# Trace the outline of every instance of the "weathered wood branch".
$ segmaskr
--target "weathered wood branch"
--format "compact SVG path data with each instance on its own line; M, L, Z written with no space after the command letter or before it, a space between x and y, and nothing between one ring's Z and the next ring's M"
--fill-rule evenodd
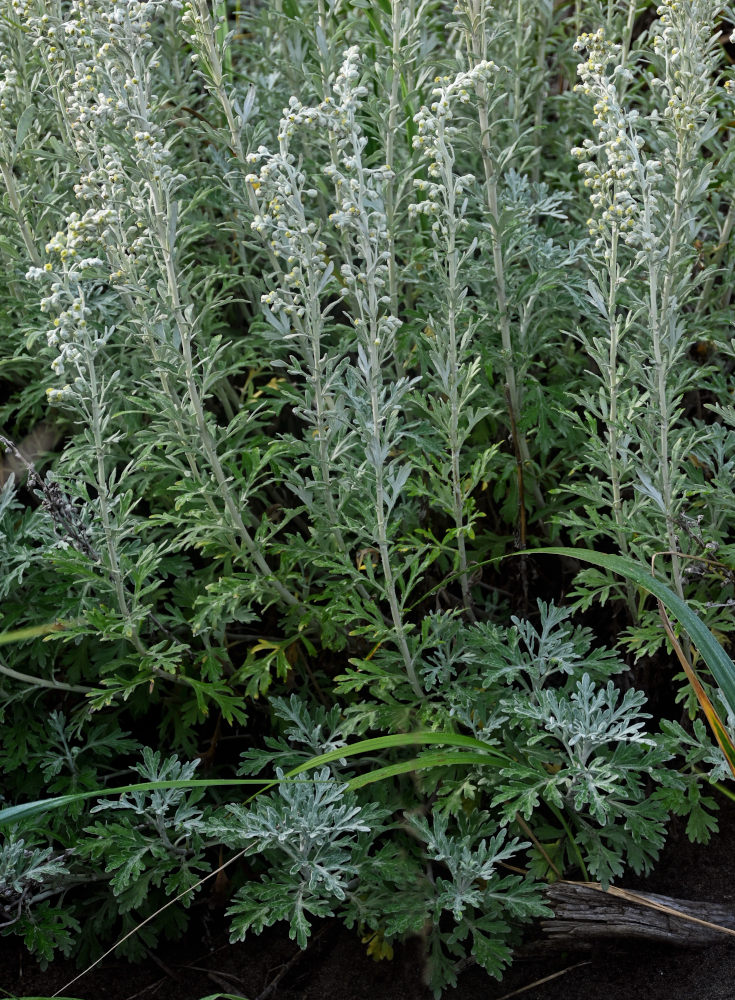
M735 939L735 911L721 904L677 899L655 894L635 892L611 887L604 891L598 884L560 881L547 887L546 893L556 919L542 921L541 925L550 943L569 945L611 938L634 938L683 947L696 948Z

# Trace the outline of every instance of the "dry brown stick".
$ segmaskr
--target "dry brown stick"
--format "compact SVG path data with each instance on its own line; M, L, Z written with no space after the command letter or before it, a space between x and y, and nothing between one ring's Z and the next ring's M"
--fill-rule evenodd
M555 920L543 921L541 925L551 941L575 942L617 937L641 938L679 946L698 947L720 942L723 935L735 936L735 913L724 905L697 901L675 899L661 895L635 892L615 887L604 889L598 883L566 882L552 884L545 891L555 913Z

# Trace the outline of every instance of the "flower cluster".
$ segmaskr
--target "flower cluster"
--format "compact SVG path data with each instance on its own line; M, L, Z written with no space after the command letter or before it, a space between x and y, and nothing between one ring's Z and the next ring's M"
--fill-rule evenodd
M5 65L0 76L0 111L5 112L14 109L17 102L18 84L18 73L16 69L10 65Z
M677 134L694 132L698 123L707 113L712 91L705 59L705 54L711 42L714 5L708 0L662 0L657 9L658 18L653 39L654 51L664 59L665 67L662 82L668 97L664 115L671 118Z
M661 162L643 156L644 139L639 131L637 110L624 110L619 94L618 79L628 79L630 72L620 63L621 46L607 41L602 28L593 34L585 33L575 42L575 51L588 53L586 60L577 66L581 81L574 90L595 98L593 125L599 130L597 140L585 139L582 147L572 148L572 155L582 160L578 169L585 176L584 185L591 189L590 202L599 215L588 220L589 234L595 238L597 248L602 247L609 232L615 230L622 233L626 242L648 251L654 249L656 238L651 225L651 216L656 211L660 199L657 190L661 175Z
M459 131L450 123L453 119L452 105L455 101L466 105L470 100L470 90L480 83L487 83L498 70L496 63L484 60L467 71L460 73L453 79L437 77L435 82L438 86L431 93L436 99L429 108L423 107L413 118L418 130L413 139L413 148L419 150L429 160L428 175L432 180L414 179L414 187L426 195L425 199L409 205L410 215L423 214L436 216L431 228L436 233L441 232L443 236L447 236L447 226L439 217L445 215L454 216L456 204L474 180L473 174L454 176L455 155L452 141Z
M23 112L27 112L30 103L34 103L34 84L28 70L30 62L29 44L25 31L21 29L27 16L31 0L12 0L4 5L3 14L5 18L0 29L0 45L3 55L2 64L0 68L0 148L7 163L12 159L11 150Z
M135 163L155 182L171 179L172 171L167 162L171 156L163 130L151 114L158 98L149 90L149 75L145 70L155 69L159 64L155 56L145 64L144 57L152 48L151 19L157 11L166 9L163 0L148 4L139 0L112 0L91 12L83 0L72 5L71 16L77 15L73 23L82 36L80 48L87 58L76 63L67 108L78 151L89 150L91 140L108 123L129 136ZM100 167L104 176L95 178L98 183L106 177L106 182L119 185L124 176L123 166L110 146L106 145L102 152ZM115 190L103 192L109 198L115 195Z
M359 50L354 46L347 50L343 64L333 84L335 98L328 96L316 107L307 107L292 96L279 124L279 151L273 154L263 145L247 156L247 163L260 164L258 173L249 173L245 179L258 210L250 226L267 241L274 254L288 266L281 287L262 296L262 301L275 312L282 310L288 315L303 316L305 308L303 298L304 287L327 281L326 243L321 239L318 226L308 218L315 213L306 207L317 197L316 189L307 185L307 178L290 149L292 141L301 129L327 135L339 157L322 169L324 174L333 182L336 196L335 210L328 217L335 230L357 237L363 235L365 244L373 248L363 266L345 262L341 268L345 294L370 286L372 290L381 290L386 284L387 252L374 249L388 237L381 187L395 175L388 164L370 169L363 164L362 155L367 142L354 118L360 99L367 91L359 83ZM381 331L388 335L392 328ZM384 295L379 301L389 301Z
M47 339L50 346L60 349L51 369L60 376L73 360L78 372L73 384L80 386L86 367L79 353L85 344L94 353L106 337L89 337L86 322L96 303L91 298L90 270L112 288L122 280L130 287L146 290L146 274L151 263L150 221L154 205L162 202L181 179L173 174L165 134L153 111L158 99L150 87L151 72L158 64L151 30L154 17L172 5L166 0L104 0L93 4L86 0L72 0L61 17L40 9L46 5L28 4L23 15L25 28L45 60L57 66L52 70L65 97L63 111L70 146L78 155L81 172L72 189L81 209L66 216L66 228L59 231L45 245L49 259L44 268L31 268L29 279L52 278L51 293L42 300L42 311L64 307ZM48 389L47 396L52 403L75 396L71 383L60 389Z
M82 274L103 265L100 258L84 258L75 263L74 268L61 265L62 275L55 275L50 287L50 293L41 299L41 312L58 311L46 333L47 345L57 353L50 366L56 376L72 375L72 379L60 388L50 387L45 391L49 403L58 403L75 399L84 389L87 383L88 367L98 350L108 340L109 330L103 336L91 329L87 319L93 314L87 302ZM34 281L46 278L54 266L49 262L44 268L31 267L26 275L27 280ZM60 255L67 253L58 233L56 238L47 244L46 253Z
M371 168L364 163L363 156L367 141L356 118L356 111L366 90L359 82L360 54L355 46L348 49L334 85L340 103L333 110L340 129L333 134L337 158L323 170L334 186L337 208L330 216L331 223L348 238L353 249L353 259L341 266L345 294L352 294L357 312L353 322L360 332L364 331L371 347L384 349L391 344L400 323L397 318L379 314L382 305L390 304L390 297L384 292L388 279L389 258L387 220L384 207L383 186L396 176L389 163Z
M324 168L324 173L334 184L338 207L330 216L330 220L339 231L364 231L370 240L379 241L387 236L381 186L395 176L390 164L369 168L363 162L362 154L368 142L355 118L360 99L367 94L366 88L358 84L360 59L359 50L354 46L348 49L333 88L340 100L337 105L325 103L330 112L330 135L333 139L338 156L336 161Z
M158 97L150 91L150 71L160 65L154 53L146 64L145 57L153 48L152 19L160 11L180 6L178 1L110 0L92 5L88 0L73 0L62 23L56 22L46 14L26 19L35 37L34 45L43 47L44 55L59 58L63 40L64 67L58 74L66 92L65 113L75 149L87 168L75 188L76 197L108 210L130 198L129 167L134 163L136 171L155 183L176 181L168 164L171 155L163 128L156 122L153 112ZM109 134L129 136L129 164L109 139ZM140 214L145 214L146 200L141 191L131 207Z
M288 316L302 317L305 312L304 293L307 286L319 285L327 267L325 255L327 245L320 239L317 224L308 219L308 203L317 196L316 190L306 186L306 175L297 165L295 156L289 152L286 140L282 138L280 151L272 154L264 145L246 157L249 164L261 163L260 172L248 174L245 179L251 190L251 196L258 209L250 227L267 242L274 255L286 265L280 287L261 296L261 301L275 313L282 311Z

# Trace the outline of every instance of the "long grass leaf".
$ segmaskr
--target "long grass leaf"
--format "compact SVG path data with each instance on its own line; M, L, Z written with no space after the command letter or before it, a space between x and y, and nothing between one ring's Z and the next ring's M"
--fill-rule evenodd
M348 787L355 790L399 774L431 768L449 766L456 764L480 765L490 763L503 763L493 759L492 755L476 752L447 753L447 752L432 753L372 770L349 781Z
M407 746L436 744L462 747L484 752L486 756L494 755L496 762L507 762L508 758L490 744L462 734L427 732L416 732L405 734L394 734L360 741L314 757L290 771L281 779L193 779L135 783L111 788L103 788L14 805L0 810L0 827L8 825L88 799L122 795L127 793L175 788L258 786L256 793L267 790L306 771L314 769L326 763L356 755L368 754L376 751Z
M685 602L661 581L654 577L638 564L629 558L597 552L593 550L556 547L548 547L518 554L534 555L545 554L564 556L604 568L632 581L662 601L668 611L681 625L691 638L711 672L722 693L729 710L735 715L735 664L710 631Z
M633 582L656 597L663 624L673 648L700 703L717 742L724 754L735 777L735 744L718 715L697 675L680 647L666 613L667 609L689 635L711 672L722 693L726 705L731 714L735 714L735 664L708 628L682 599L663 583L629 558L583 549L561 548L554 547L534 550L534 554L554 554L576 559L607 569Z

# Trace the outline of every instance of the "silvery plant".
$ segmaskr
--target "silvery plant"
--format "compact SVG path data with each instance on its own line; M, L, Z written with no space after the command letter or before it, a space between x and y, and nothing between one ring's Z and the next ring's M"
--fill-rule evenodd
M642 876L655 864L673 816L685 817L690 838L704 842L718 826L709 786L727 773L682 684L683 715L659 724L646 709L642 664L670 670L665 635L646 592L607 573L532 555L533 548L575 542L648 563L725 643L732 628L731 483L735 418L729 391L733 85L719 30L725 7L710 0L665 0L650 19L636 0L549 2L272 0L244 9L223 0L6 0L0 11L0 236L3 350L0 371L0 710L4 714L0 926L46 964L59 952L86 962L115 942L131 960L181 932L223 858L232 865L227 912L234 941L281 921L302 948L320 919L337 916L384 959L409 934L424 941L426 981L439 997L471 960L500 978L529 921L550 914L543 887L570 874L608 885L629 869ZM724 707L716 682L701 672L713 704ZM61 796L38 812L13 807Z

